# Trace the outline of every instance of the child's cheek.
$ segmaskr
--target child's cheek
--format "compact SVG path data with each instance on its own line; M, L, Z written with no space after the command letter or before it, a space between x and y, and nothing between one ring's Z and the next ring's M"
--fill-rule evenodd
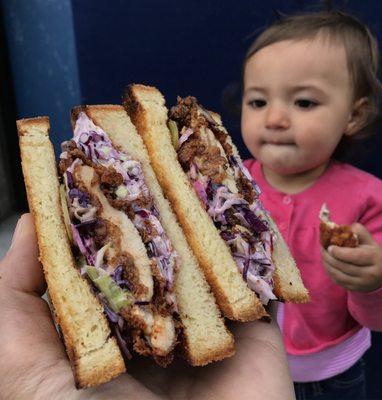
M258 159L261 146L261 142L259 136L255 130L251 129L252 130L244 130L242 134L243 140L248 150L252 155L254 157Z
M326 152L334 150L337 145L341 139L342 135L337 133L336 130L330 129L330 127L325 127L325 126L320 129L312 129L311 133L307 139L309 142L310 146L316 146Z
M256 140L253 136L249 135L243 135L243 140L246 147L251 154L252 156L257 157L258 155L259 150L259 146L256 141Z
M242 137L245 144L248 149L251 153L258 147L259 143L259 136L258 132L257 127L256 125L247 120L242 120Z
M335 148L335 144L331 141L329 137L323 135L318 132L313 130L309 134L299 140L298 144L299 152L301 159L305 163L307 168L312 168L330 159Z

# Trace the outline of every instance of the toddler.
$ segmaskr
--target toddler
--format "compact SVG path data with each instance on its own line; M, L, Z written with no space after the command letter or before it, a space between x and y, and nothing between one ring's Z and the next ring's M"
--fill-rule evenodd
M367 136L378 116L378 101L380 86L377 76L378 62L378 49L376 41L368 29L355 18L345 14L332 12L309 14L285 17L264 31L249 49L244 64L242 113L242 133L245 144L254 158L244 162L262 191L261 199L278 225L292 252L311 297L309 304L286 304L280 307L278 319L282 331L290 368L298 399L366 399L363 355L371 345L370 330L382 330L382 180L343 162L351 146L361 147L358 138ZM323 203L327 204L333 220L339 224L349 224L358 236L360 244L355 248L328 247L328 252L321 248L319 238L319 212Z

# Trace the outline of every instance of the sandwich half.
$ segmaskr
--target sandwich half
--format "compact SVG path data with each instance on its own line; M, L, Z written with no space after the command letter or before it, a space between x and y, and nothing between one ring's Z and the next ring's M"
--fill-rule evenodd
M111 333L103 308L99 301L94 295L87 281L81 278L80 272L76 267L64 222L60 203L59 186L54 151L48 135L50 127L48 116L39 118L25 119L17 121L23 173L25 182L30 210L34 218L40 252L40 259L42 263L54 312L55 321L59 325L73 371L77 388L82 388L98 385L108 381L126 370L123 358L115 338Z
M172 329L168 323L167 333L157 339L164 357L168 357L176 343L180 342L180 350L192 365L199 366L234 355L233 337L226 328L214 297L200 267L168 202L165 198L150 163L149 156L142 140L123 107L115 105L79 106L72 111L72 122L74 129L74 139L65 144L59 168L64 176L77 163L92 169L92 176L88 181L85 191L95 198L95 204L101 202L96 215L105 220L106 225L115 225L111 229L107 228L107 239L100 246L109 245L104 254L105 264L112 269L121 252L118 242L113 244L114 230L121 230L130 225L125 235L125 252L130 254L129 268L131 276L123 275L135 299L138 308L145 311L146 317L152 312L155 321L158 317L172 318L176 329ZM157 359L162 354L152 347L153 340L141 332L138 346L133 345L140 354L151 353ZM123 337L125 328L129 330L136 320L121 321L119 316L118 324L124 327L119 333ZM152 334L156 335L164 323L152 327ZM85 182L78 182L82 189ZM73 176L76 182L76 171ZM75 166L75 170L83 167ZM123 224L118 218L124 219Z
M259 200L260 190L244 167L237 150L217 114L207 111L192 97L178 100L178 104L168 112L163 96L156 88L142 85L129 85L124 93L124 106L147 146L152 165L166 196L173 206L191 247L203 268L206 277L225 316L233 320L248 321L269 316L265 308L270 300L305 302L309 300L308 291L304 286L299 272L279 231Z

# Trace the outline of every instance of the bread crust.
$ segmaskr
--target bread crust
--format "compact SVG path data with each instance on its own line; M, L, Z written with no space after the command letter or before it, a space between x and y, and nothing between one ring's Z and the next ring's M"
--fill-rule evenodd
M84 112L86 114L91 118L91 114L92 114L91 110L112 111L124 111L124 107L122 105L110 104L101 104L97 105L81 105L73 107L70 114L71 116L71 124L74 131L76 120L77 120L80 113L80 112Z
M28 135L28 128L32 127L36 127L38 126L42 128L43 130L47 130L47 137L50 127L49 117L45 116L40 117L28 118L17 120L16 123L18 134L19 136L23 136Z
M279 230L272 218L268 214L268 223L276 236L276 240L273 245L274 247L272 255L272 260L275 266L275 270L273 275L274 291L275 295L282 301L298 303L306 303L310 301L309 293L302 280L300 272Z

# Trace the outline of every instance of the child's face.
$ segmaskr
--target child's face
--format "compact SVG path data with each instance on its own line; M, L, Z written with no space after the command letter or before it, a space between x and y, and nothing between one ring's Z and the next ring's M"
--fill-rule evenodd
M277 173L289 175L308 171L324 165L331 157L343 134L347 134L348 126L352 113L352 92L345 51L342 46L330 44L322 39L299 41L282 41L268 46L255 53L246 63L244 75L244 92L242 110L242 132L244 141L252 155L266 167Z

